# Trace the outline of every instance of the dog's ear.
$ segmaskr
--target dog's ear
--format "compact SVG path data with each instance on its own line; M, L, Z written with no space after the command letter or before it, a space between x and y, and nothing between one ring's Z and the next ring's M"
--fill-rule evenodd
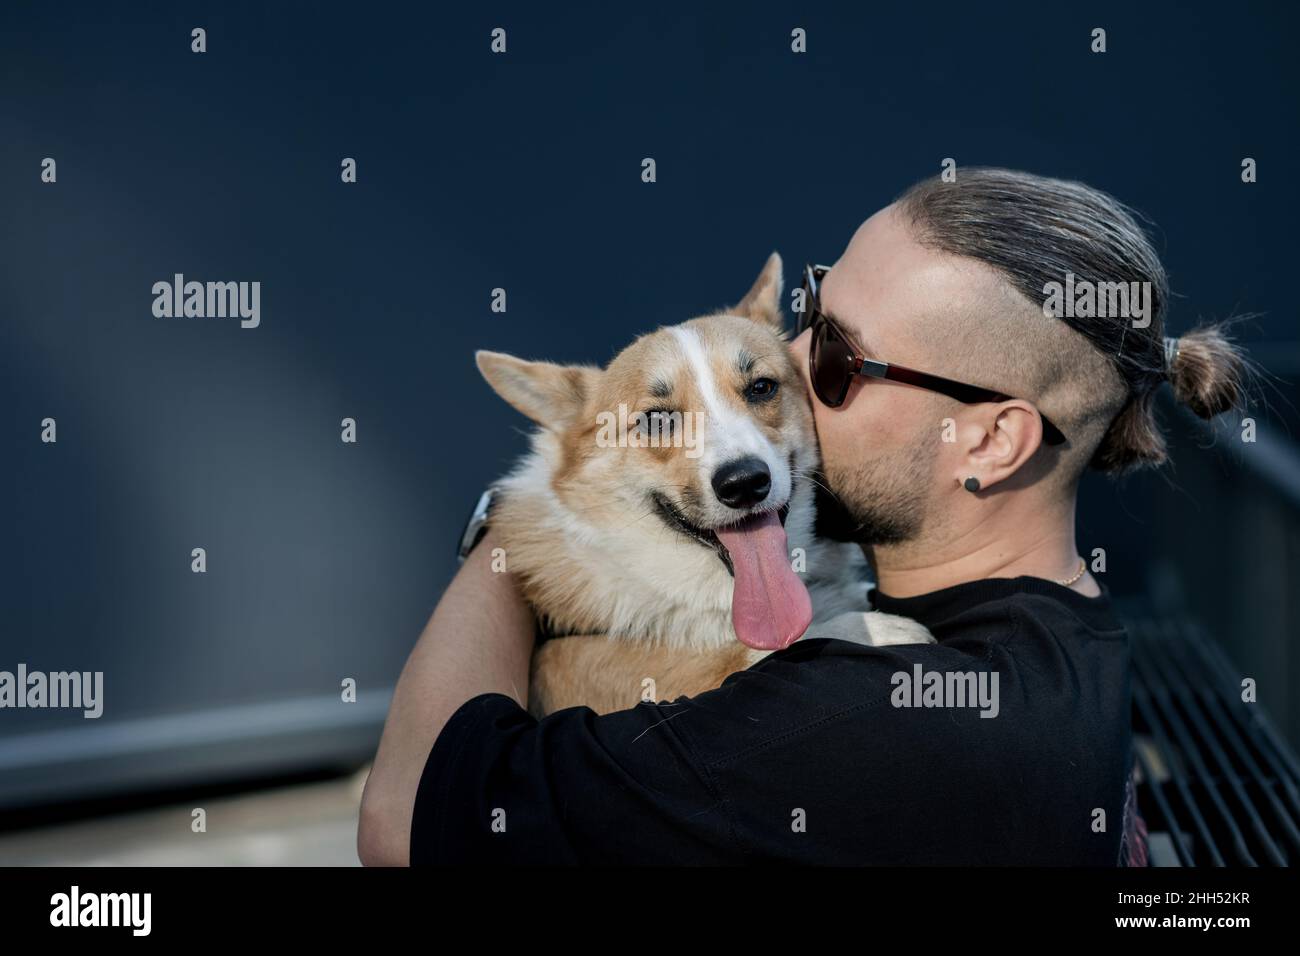
M783 263L778 253L773 252L769 257L753 286L732 311L736 314L741 315L766 325L778 332L783 332L785 324L781 303L781 296L783 288Z
M489 385L509 404L542 427L557 430L572 424L581 413L599 370L586 366L563 366L546 362L523 360L507 354L481 350L475 353L476 364Z

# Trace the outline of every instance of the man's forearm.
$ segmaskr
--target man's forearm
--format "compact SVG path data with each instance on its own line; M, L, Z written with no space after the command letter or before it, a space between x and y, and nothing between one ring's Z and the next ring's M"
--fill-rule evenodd
M357 847L363 863L397 865L408 863L411 813L422 770L432 745L452 714L466 701L483 693L503 693L526 705L535 621L508 573L491 571L492 551L498 546L491 530L465 562L440 601L406 663L396 687L374 765L363 795Z

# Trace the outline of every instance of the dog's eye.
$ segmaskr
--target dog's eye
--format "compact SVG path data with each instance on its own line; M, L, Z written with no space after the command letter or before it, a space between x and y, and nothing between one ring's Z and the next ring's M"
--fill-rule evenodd
M652 408L641 412L640 425L642 433L650 435L672 436L674 428L674 413L665 409Z
M777 393L779 386L778 382L769 378L759 378L750 383L746 390L746 398L751 402L764 402L773 398Z

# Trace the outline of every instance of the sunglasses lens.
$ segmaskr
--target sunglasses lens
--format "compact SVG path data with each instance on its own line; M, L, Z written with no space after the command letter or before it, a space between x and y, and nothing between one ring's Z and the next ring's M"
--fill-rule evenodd
M834 331L828 322L822 321L816 324L810 348L810 376L816 396L829 407L837 407L843 402L851 374L853 359L853 351Z

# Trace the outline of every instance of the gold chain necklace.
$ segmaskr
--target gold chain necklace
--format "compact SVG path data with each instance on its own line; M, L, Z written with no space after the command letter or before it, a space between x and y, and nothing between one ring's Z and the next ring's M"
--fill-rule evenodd
M1086 561L1080 557L1080 565L1078 570L1071 578L1064 580L1058 580L1057 583L1062 586L1069 587L1080 579L1086 572Z

